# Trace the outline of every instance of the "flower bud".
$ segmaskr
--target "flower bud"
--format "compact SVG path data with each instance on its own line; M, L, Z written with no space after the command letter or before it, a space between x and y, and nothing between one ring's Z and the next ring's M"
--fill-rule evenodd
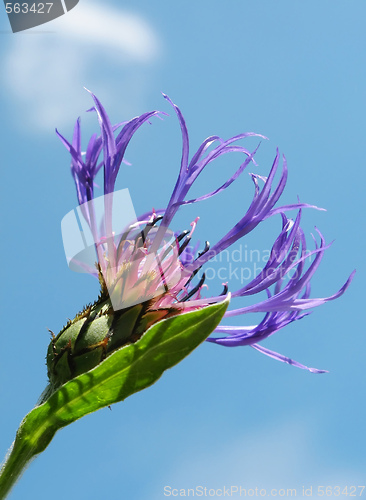
M136 342L148 328L160 320L170 317L178 313L180 309L172 308L160 308L154 311L153 306L158 299L154 299L114 312L108 295L102 293L98 300L92 305L88 306L72 320L70 320L57 336L53 336L47 352L47 361L48 375L51 385L55 389L69 380L92 369L100 363L115 350L127 344Z

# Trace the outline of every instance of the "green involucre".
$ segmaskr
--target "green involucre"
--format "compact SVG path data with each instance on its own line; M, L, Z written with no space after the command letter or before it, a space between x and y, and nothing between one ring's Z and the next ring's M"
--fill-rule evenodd
M179 314L179 309L171 308L153 310L154 300L150 300L118 311L114 311L108 298L102 295L93 305L88 306L64 327L57 336L53 336L47 352L47 359L48 377L54 390L73 378L94 368L115 350L127 344L136 342L147 329L160 320Z

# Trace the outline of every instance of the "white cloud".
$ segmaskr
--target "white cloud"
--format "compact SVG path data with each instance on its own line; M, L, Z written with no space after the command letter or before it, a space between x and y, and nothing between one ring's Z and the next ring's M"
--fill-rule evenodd
M95 4L89 1L81 2L70 12L46 25L12 36L10 48L6 53L2 76L2 88L6 90L7 97L13 98L14 107L18 109L22 124L45 130L72 124L76 114L80 113L90 105L90 98L84 95L83 85L88 87L100 96L106 106L114 106L116 97L120 100L119 111L123 112L124 118L128 117L140 103L147 89L147 83L151 78L155 64L161 53L161 46L158 36L150 25L138 15L113 8L102 3Z
M57 28L63 31L66 35L70 35L76 39L89 44L108 50L120 51L124 56L140 62L149 62L155 59L159 53L159 43L156 35L148 23L139 16L100 5L82 5L82 9L77 7L65 17L56 19Z

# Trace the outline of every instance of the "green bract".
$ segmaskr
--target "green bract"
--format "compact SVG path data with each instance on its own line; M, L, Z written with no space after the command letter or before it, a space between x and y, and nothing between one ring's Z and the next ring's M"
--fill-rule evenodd
M181 312L178 308L171 308L155 310L151 309L157 299L150 300L119 311L114 311L107 295L103 294L93 305L88 306L64 327L58 335L54 336L48 348L47 359L48 376L51 384L54 389L71 379L95 367L115 350L127 344L136 342L147 329L160 320L169 318Z

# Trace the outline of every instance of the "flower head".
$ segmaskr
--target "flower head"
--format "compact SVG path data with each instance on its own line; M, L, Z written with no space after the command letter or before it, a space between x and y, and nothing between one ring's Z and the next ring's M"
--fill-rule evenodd
M238 222L210 248L208 242L201 252L192 243L192 237L199 218L190 223L191 229L178 233L173 232L172 225L175 214L183 205L192 204L215 196L230 186L250 164L255 164L256 149L251 152L237 142L250 136L264 137L253 133L243 133L225 140L217 136L207 138L190 159L188 131L180 109L164 94L165 99L171 104L179 120L183 144L180 168L175 186L165 209L152 210L126 225L123 231L117 234L113 227L115 184L128 144L139 127L151 118L163 114L158 111L147 112L123 124L112 125L106 111L95 95L91 94L102 134L92 136L84 154L81 148L80 118L76 123L71 144L58 131L57 133L71 155L71 171L75 181L80 208L93 236L99 269L88 269L93 274L98 274L102 285L102 300L110 300L113 311L134 311L141 321L123 335L123 342L135 342L145 329L161 319L187 311L202 308L225 299L229 292L226 283L221 295L205 298L205 274L199 275L201 268L216 256L255 229L261 222L275 215L282 219L282 228L274 242L267 263L254 278L239 289L231 291L231 297L242 298L242 307L226 311L225 318L255 312L264 313L262 321L256 325L236 327L220 325L207 340L223 346L250 346L273 358L318 373L324 371L310 368L261 346L259 343L283 327L306 316L308 310L342 295L349 285L354 272L336 294L322 298L310 298L310 282L328 246L321 233L317 230L319 240L312 251L308 251L305 236L300 226L302 208L318 208L301 202L277 207L287 179L287 160L277 152L268 177L250 173L254 188L254 196L245 214L238 214ZM245 158L234 174L215 190L196 198L189 198L190 188L204 169L217 158L231 152L241 153ZM104 176L103 218L98 220L94 193L95 177L102 167ZM267 296L253 305L245 305L245 297L265 292ZM286 212L294 209L298 211L294 220L287 217ZM280 179L275 183L275 175L282 161ZM114 339L104 340L103 348ZM311 255L314 259L306 266L306 261ZM138 304L141 309L133 309Z

